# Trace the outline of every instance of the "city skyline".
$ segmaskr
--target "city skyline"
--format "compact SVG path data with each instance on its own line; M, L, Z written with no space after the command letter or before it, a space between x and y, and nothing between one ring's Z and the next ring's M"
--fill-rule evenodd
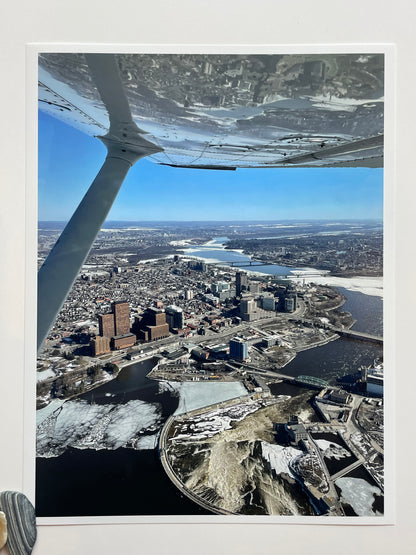
M260 221L302 219L383 219L383 170L379 168L311 168L239 169L235 171L220 171L174 168L155 164L145 158L139 161L130 171L108 216L106 221ZM91 183L105 158L106 150L101 142L39 111L39 205L38 220L43 221L65 221L69 219Z

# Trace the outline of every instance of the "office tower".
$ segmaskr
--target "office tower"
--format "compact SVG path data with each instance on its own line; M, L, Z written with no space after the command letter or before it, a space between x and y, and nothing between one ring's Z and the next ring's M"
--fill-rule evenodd
M286 299L284 300L285 304L285 312L293 312L295 309L295 297L291 295L284 298Z
M115 335L114 314L109 312L108 314L100 315L98 316L99 330L99 335L103 337L111 338Z
M235 338L231 339L229 344L230 348L230 358L242 361L246 360L248 357L248 342L240 338Z
M258 282L250 281L248 288L251 294L258 294L260 290L260 285Z
M248 285L248 281L247 274L246 274L242 272L237 272L236 275L236 296L240 296L243 291L247 289Z
M110 339L107 337L97 336L91 340L90 345L91 348L93 353L93 356L96 356L110 352Z
M212 284L211 288L213 293L220 293L226 291L228 291L230 288L230 284L227 282L222 281L218 281L218 282Z
M117 336L126 334L130 333L130 313L129 302L117 301L112 304L113 312L114 314L115 332L113 335Z
M274 297L263 297L262 300L262 307L264 310L273 311L275 310L275 301Z
M166 323L166 316L164 311L160 309L150 307L144 312L143 318L145 325L156 326L162 325Z
M256 303L252 297L251 297L241 300L240 305L240 313L243 314L251 314L255 311L257 306Z
M169 329L183 329L184 325L184 316L182 308L178 307L174 305L171 305L167 307L165 312L166 316L166 321L169 325Z
M166 322L166 316L164 311L151 307L146 309L142 316L136 317L134 325L134 331L138 336L141 339L145 341L150 341L170 336L169 335L169 326Z

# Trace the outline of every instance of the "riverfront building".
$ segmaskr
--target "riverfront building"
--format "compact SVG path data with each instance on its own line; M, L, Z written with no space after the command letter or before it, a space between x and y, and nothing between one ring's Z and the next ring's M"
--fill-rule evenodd
M94 356L96 356L110 352L110 351L132 346L135 344L136 336L130 332L130 310L129 303L124 301L112 302L112 312L98 316L99 331L99 335L91 340L90 347Z
M184 318L183 309L174 305L169 305L171 306L166 307L165 314L166 318L166 322L169 326L169 330L176 329L184 329Z
M298 445L302 441L308 440L308 434L303 424L299 423L289 423L285 426L287 431L290 439L293 444Z
M99 355L108 353L111 351L110 346L110 339L107 337L98 336L94 338L91 341L90 345L92 350L93 356L99 356Z
M99 330L99 336L104 337L110 338L109 339L115 335L114 315L112 312L110 313L98 316Z
M130 310L128 302L119 301L112 303L112 307L114 318L115 334L116 336L123 335L130 333Z
M229 346L230 350L230 358L242 361L246 360L248 357L248 342L240 338L237 337L230 340Z
M112 350L117 350L130 347L134 345L136 341L136 337L135 335L131 333L126 333L128 334L124 334L116 336L111 339L111 344Z
M132 330L137 334L139 339L146 341L152 341L158 339L164 338L169 336L169 326L166 320L166 314L162 310L151 307L146 309L142 316L137 316Z
M372 366L374 367L364 369L363 378L366 382L366 390L368 394L373 395L379 396L383 396L384 388L384 373L383 364L376 364Z

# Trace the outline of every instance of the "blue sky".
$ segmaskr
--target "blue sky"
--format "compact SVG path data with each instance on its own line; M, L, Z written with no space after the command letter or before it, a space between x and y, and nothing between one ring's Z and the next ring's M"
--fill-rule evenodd
M143 158L130 171L108 216L108 220L152 221L159 220L264 220L301 219L383 219L383 169L354 168L254 169L228 171L190 170L157 165ZM64 221L69 219L98 172L105 158L106 150L101 142L39 111L39 220Z

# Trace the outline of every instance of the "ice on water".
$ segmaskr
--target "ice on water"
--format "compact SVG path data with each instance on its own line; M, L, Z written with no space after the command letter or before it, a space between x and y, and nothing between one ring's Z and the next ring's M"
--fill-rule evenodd
M37 449L40 456L56 456L64 452L67 447L76 447L82 449L115 449L125 445L142 431L154 431L160 423L160 409L158 405L144 402L140 400L133 400L121 405L107 405L91 404L82 400L75 400L64 403L61 410L51 414L38 426L37 440Z
M152 450L156 448L157 446L158 437L157 433L152 435L146 435L138 439L134 447L139 450Z
M336 287L342 287L348 290L354 291L373 296L383 297L383 277L370 277L364 276L348 278L329 276L323 276L321 277L306 278L305 283L314 283L320 285L328 285Z
M178 407L175 414L180 414L234 398L247 395L247 392L243 385L239 382L182 382L177 389L180 397Z
M125 404L91 404L83 400L54 401L44 408L38 411L37 451L39 456L58 456L69 447L99 449L116 449L130 444L137 449L153 449L156 444L156 437L147 435L140 437L143 432L153 432L159 429L162 424L159 405L137 400L132 400ZM179 405L176 413L179 414L246 394L246 390L240 383L172 382L159 382L159 392L168 391L179 397Z
M341 490L341 500L349 504L358 516L376 516L380 513L375 512L372 507L374 501L375 495L381 495L381 490L377 487L372 485L363 479L359 478L343 477L335 481L335 483Z
M47 406L37 410L36 413L36 425L38 426L55 411L58 409L63 405L65 401L64 400L56 399L52 399Z

